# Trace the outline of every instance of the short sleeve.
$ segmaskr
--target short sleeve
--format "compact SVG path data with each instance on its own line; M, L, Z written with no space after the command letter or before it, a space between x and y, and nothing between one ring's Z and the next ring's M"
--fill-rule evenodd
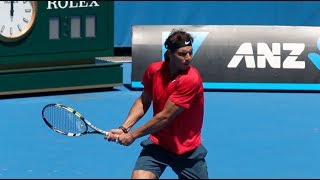
M201 94L202 96L202 80L199 78L193 78L195 79L189 78L185 78L179 82L175 91L169 98L169 100L182 107L189 109L192 104L196 98L198 98Z

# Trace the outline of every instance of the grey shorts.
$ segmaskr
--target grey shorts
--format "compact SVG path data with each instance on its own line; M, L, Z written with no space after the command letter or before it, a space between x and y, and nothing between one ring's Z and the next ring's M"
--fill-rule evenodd
M208 174L207 168L207 164L205 158L207 154L206 148L202 144L195 149L189 152L185 153L181 155L177 155L168 151L165 149L155 144L148 138L140 143L143 148L137 160L135 165L134 170L143 170L151 172L155 174L159 178L166 168L168 166L170 166L174 172L178 175L179 179L209 179Z

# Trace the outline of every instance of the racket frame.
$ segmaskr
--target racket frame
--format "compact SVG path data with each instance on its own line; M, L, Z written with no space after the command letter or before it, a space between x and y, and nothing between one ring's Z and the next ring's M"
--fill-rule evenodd
M42 118L46 124L48 126L53 130L61 134L69 136L80 136L88 134L96 134L107 135L108 133L109 132L100 129L95 126L89 121L85 118L78 112L72 108L64 105L63 104L51 103L52 104L47 104L42 110ZM80 119L87 125L86 128L85 132L81 133L70 133L62 131L58 129L48 122L48 121L44 114L44 113L46 109L47 108L51 106L56 106L54 107L62 108L72 113ZM88 131L88 126L94 130L95 131Z

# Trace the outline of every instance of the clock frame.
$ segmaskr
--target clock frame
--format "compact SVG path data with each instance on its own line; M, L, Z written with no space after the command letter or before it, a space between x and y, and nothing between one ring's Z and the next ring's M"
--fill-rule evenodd
M12 21L9 27L6 27L4 24L6 19L0 17L0 41L9 43L12 42L16 42L22 39L28 35L32 29L35 23L35 21L37 14L37 5L38 7L37 1L19 1L19 3L31 3L31 9L17 8L15 14L19 17L14 17L14 20L10 20ZM16 29L15 33L10 34L12 35L6 34L4 34L5 29L8 31L8 28L11 28L9 31L13 31L12 29L14 28ZM30 10L30 14L31 12L30 20L23 16L23 13L29 13ZM27 23L26 25L22 26L21 27L18 23L19 21L23 23ZM4 12L8 12L8 10L1 10L1 7L5 8L5 6L0 6L0 11ZM2 1L1 3L6 3L6 1ZM10 1L11 4L14 1ZM18 12L20 11L25 11L23 12Z

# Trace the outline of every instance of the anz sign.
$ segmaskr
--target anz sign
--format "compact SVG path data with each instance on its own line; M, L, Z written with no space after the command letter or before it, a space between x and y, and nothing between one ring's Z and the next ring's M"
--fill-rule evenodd
M257 53L256 57L254 56L252 43L242 43L235 54L232 58L227 67L230 68L237 68L240 62L244 60L247 68L266 68L267 61L271 68L297 69L305 69L305 60L299 57L305 49L306 44L302 43L271 43L272 51L266 43L257 43L256 47L257 47L256 51ZM319 53L315 52L309 52L308 55L309 60L313 63L316 68L320 70L320 57ZM289 55L283 60L281 58L281 51L289 51ZM319 51L320 49L320 40L319 38L317 45Z
M239 48L236 53L232 58L227 67L230 68L237 68L240 62L244 59L246 64L246 68L266 68L267 61L271 68L275 68L298 69L305 69L305 62L297 60L299 56L304 51L305 47L305 43L272 43L272 51L266 43L257 43L256 48L257 53L256 57L254 56L252 43L243 43ZM289 55L282 61L281 58L281 51L289 51ZM282 49L280 48L282 44Z
M222 90L228 90L283 91L320 91L320 76L318 76L320 68L320 27L292 26L213 26L209 25L205 26L133 26L132 53L132 87L144 88L140 81L143 73L148 64L155 61L164 59L164 54L166 50L163 44L172 29L177 29L181 28L188 32L194 36L194 44L193 42L194 54L192 64L199 70L203 77L205 89ZM150 46L151 37L155 40L152 44L159 44L156 46ZM155 42L157 36L161 36L161 42ZM161 51L161 57L155 55Z

